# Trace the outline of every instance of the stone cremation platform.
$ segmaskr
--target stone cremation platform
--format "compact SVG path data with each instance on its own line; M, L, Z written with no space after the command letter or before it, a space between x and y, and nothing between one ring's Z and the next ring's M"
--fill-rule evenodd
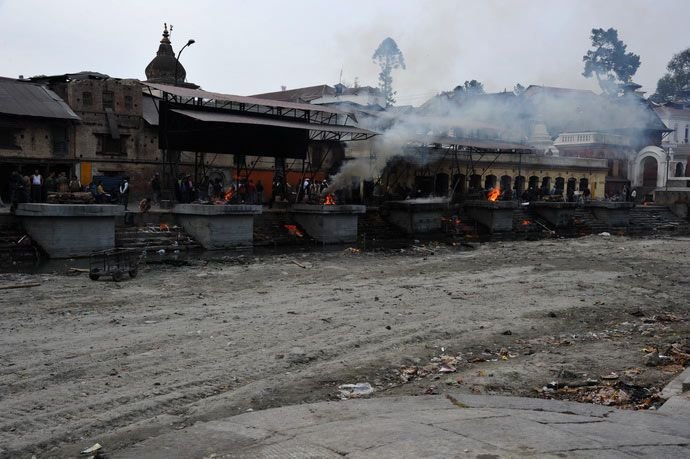
M571 222L577 207L577 203L569 202L558 202L536 201L529 204L539 216L543 218L551 224L557 227L564 227L570 225Z
M103 204L66 204L24 203L17 206L16 215L21 221L28 235L52 258L64 258L88 256L93 252L115 248L115 217L124 213L123 206Z
M174 206L173 211L180 225L207 250L217 250L238 247L251 246L253 242L253 230L254 216L262 213L262 205L216 205L194 204L178 204Z
M358 215L366 213L366 206L360 205L328 205L294 204L289 210L296 222L313 238L324 243L351 243L357 240Z
M633 206L632 202L598 201L591 201L585 205L592 213L596 219L605 223L610 227L627 227L630 222L630 211Z
M427 198L423 199L416 199L401 201L390 201L385 204L386 217L389 222L409 234L419 234L440 231L442 227L442 215L448 210L449 202L447 199L433 198Z
M517 205L514 201L496 201L474 200L464 202L465 211L469 217L475 220L487 228L490 233L496 232L511 231L513 228L513 213Z

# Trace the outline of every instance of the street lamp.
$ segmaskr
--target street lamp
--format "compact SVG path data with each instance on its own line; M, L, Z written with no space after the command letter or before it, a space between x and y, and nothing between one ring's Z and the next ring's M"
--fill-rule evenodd
M183 50L189 46L195 43L195 39L189 39L187 43L182 47L178 53L176 58L175 71L174 77L175 85L179 84L178 83L178 66L180 66L181 65L179 61L180 56Z

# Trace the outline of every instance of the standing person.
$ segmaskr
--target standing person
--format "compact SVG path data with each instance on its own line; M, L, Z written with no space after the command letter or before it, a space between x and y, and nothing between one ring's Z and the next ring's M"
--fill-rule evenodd
M209 179L207 187L207 193L209 202L210 201L214 201L218 199L216 194L215 187L215 183L214 181Z
M635 206L635 205L637 194L637 190L635 189L634 188L630 194L630 200L633 204L633 209Z
M150 184L153 196L153 203L159 205L161 200L161 187L160 176L159 172L156 172L150 182Z
M81 183L77 177L76 176L72 176L72 178L69 183L69 191L75 193L73 192L78 192L82 191L82 188Z
M36 169L31 177L31 202L42 202L42 194L43 178L37 169Z
M60 173L57 179L56 178L57 191L63 193L68 191L68 181L65 172L60 172Z
M175 198L176 202L183 202L183 192L182 194L183 188L183 176L181 175L176 179L175 184Z
M202 180L198 187L197 191L199 200L206 202L210 200L210 193L208 193L209 183L209 179L208 175L205 175Z
M47 178L46 177L45 185L48 193L53 193L57 192L57 185L55 172L51 172Z
M261 180L258 180L256 185L256 189L257 199L258 199L257 204L262 205L263 205L263 199L264 187Z
M194 191L195 191L193 182L192 177L191 175L187 175L185 178L185 190L184 188L185 193L184 197L186 203L191 203L195 199L194 195Z
M99 180L96 187L96 194L95 198L97 203L103 203L106 197L106 194L103 186L102 181Z
M129 188L128 179L125 177L122 181L120 186L119 189L120 198L121 202L124 206L124 207L126 211L128 206Z
M256 193L256 188L254 184L252 179L251 178L248 182L247 188L247 192L249 204L254 204L257 202Z

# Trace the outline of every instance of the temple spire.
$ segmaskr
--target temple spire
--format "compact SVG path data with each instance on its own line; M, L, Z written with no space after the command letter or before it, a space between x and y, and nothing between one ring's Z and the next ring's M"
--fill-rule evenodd
M170 30L169 32L168 30L167 23L164 23L164 29L160 43L170 45L171 43L170 39L169 38L173 28L172 24L171 23Z

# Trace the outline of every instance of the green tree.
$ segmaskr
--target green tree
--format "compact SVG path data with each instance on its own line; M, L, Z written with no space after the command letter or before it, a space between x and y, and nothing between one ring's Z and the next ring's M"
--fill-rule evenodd
M469 81L466 80L463 85L459 85L454 88L454 91L464 96L478 95L485 94L485 91L482 83L474 79Z
M656 92L652 97L655 101L663 101L680 95L681 91L690 84L690 48L674 55L667 65L668 72L658 81Z
M611 28L607 30L600 28L591 30L592 49L582 58L585 65L583 75L588 78L595 76L601 89L605 92L611 94L618 93L618 84L630 82L640 65L640 56L630 52L626 52L627 46L618 37L618 30Z
M381 70L379 74L379 86L388 106L395 104L395 96L397 92L393 90L392 83L392 71L399 68L406 69L403 55L395 41L391 38L387 36L380 44L372 56L372 60L379 65Z

